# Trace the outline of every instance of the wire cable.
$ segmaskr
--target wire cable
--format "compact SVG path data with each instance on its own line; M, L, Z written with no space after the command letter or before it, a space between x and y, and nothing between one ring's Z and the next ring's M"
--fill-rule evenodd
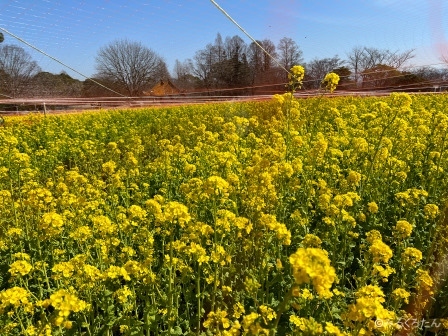
M225 16L243 32L249 39L253 42L268 56L275 62L278 66L289 74L290 72L289 70L284 67L281 63L266 50L240 25L214 0L210 0Z
M74 72L88 80L89 80L102 87L118 95L127 98L131 98L118 92L108 87L89 77L80 72L61 61L50 55L33 45L16 35L10 32L4 28L0 27L0 31L1 30L7 34L15 38L19 41L25 44L40 53L58 63Z

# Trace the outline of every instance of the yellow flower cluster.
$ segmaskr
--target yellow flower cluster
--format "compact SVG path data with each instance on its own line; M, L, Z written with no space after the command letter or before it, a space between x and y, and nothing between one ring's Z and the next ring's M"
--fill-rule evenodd
M187 223L190 221L191 217L188 212L188 208L185 205L178 202L172 201L174 202L168 202L163 208L163 218L165 222L170 223L177 223L182 227Z
M410 237L410 236L412 232L412 226L408 221L404 220L399 220L395 226L394 229L394 236L398 238L399 239L404 239Z
M387 263L392 256L393 253L389 246L385 244L385 243L378 239L377 239L372 242L372 243L369 249L369 253L371 254L374 263L382 262Z
M89 308L89 304L84 301L79 299L74 294L62 289L49 296L51 297L45 300L40 303L43 307L47 307L51 305L57 312L57 315L54 322L56 326L60 326L64 324L64 328L70 329L71 325L68 318L72 312L80 312Z
M429 271L421 270L423 269L418 269L417 272L417 283L419 286L421 288L425 290L431 291L434 283L432 278L428 272Z
M323 331L323 328L321 324L316 321L313 317L307 318L299 317L292 315L290 317L290 321L295 327L295 329L298 333L308 335L322 335Z
M340 79L339 75L333 72L331 72L326 75L323 80L322 83L326 89L332 93L336 88L338 84Z
M409 292L402 288L396 288L392 293L393 297L397 300L403 300L406 304L409 303L409 298L411 294Z
M439 209L437 205L433 204L426 204L423 209L424 211L425 216L430 219L432 219L436 218L439 213Z
M207 318L203 325L204 325L205 328L210 329L216 330L223 329L228 329L230 326L230 321L227 317L227 312L225 311L218 310L215 312L211 311L207 316Z
M295 282L299 285L307 283L311 283L320 297L325 298L329 298L333 296L330 290L333 284L336 280L336 276L335 269L330 265L330 261L328 257L328 253L324 250L316 248L299 248L295 253L290 256L290 261L293 271Z
M295 88L293 89L300 88L301 85L305 74L305 70L303 66L297 65L296 65L291 68L289 73L288 74L289 85L293 87Z
M43 214L40 222L39 229L42 230L44 239L48 239L60 233L62 230L64 223L62 216L54 212L51 212Z
M369 212L373 214L377 213L379 209L378 204L377 206L376 202L370 202L367 204L368 210Z
M384 268L383 266L378 264L374 264L372 274L375 275L379 275L382 279L383 282L387 282L388 281L388 277L392 274L395 273L395 269L387 265Z
M313 234L306 234L302 241L302 243L303 247L308 248L320 248L322 241L320 238Z
M0 292L0 313L4 313L7 309L11 307L15 309L22 307L27 311L32 311L33 306L29 299L31 295L31 293L25 289L20 287L15 287L9 288Z
M415 266L422 260L423 256L421 251L413 247L407 247L402 253L401 258L402 256L402 261L404 266L409 267L413 267Z
M12 275L10 276L15 276L19 275L23 276L29 273L32 269L33 268L32 265L25 260L14 261L10 266L9 273Z
M265 102L210 104L164 108L108 111L41 118L38 114L6 119L0 133L0 248L5 276L0 277L0 334L9 335L150 333L205 333L217 335L285 334L350 335L392 334L413 292L427 303L447 295L444 286L439 294L428 263L446 250L446 230L440 220L448 183L443 177L448 168L446 148L448 128L447 96L393 94L389 97L345 97L297 99L294 94L304 80L304 67L294 66L289 77L289 92ZM336 88L338 78L330 73L323 84L330 92ZM381 329L375 321L386 322Z
M277 239L284 245L290 245L291 243L291 234L285 225L281 223L277 222L276 218L272 215L262 214L261 219L260 217L260 222L262 226L267 228L272 231L275 232Z
M398 328L395 322L396 321L396 317L395 313L384 308L383 303L385 303L384 294L382 290L377 286L370 285L360 288L355 294L356 298L355 303L353 303L348 307L347 318L351 321L364 324L370 332L377 329L381 332L390 332ZM381 324L375 323L375 319L382 322Z

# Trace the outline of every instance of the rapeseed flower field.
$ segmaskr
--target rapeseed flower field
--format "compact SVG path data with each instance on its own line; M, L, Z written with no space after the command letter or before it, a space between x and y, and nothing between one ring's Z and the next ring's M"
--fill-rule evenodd
M290 93L275 96L270 102L214 104L151 109L105 111L62 116L7 118L0 130L0 313L0 335L392 335L407 328L405 322L433 318L433 325L415 328L416 334L431 330L441 335L448 326L448 289L440 267L447 248L448 227L444 215L448 186L448 119L448 96L395 94L383 98L321 97L299 100ZM338 82L331 75L324 82L330 92ZM300 67L290 77L304 77Z

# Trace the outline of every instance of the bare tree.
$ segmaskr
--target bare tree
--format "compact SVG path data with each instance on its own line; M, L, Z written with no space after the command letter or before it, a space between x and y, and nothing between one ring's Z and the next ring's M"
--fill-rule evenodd
M257 43L252 42L247 49L248 61L250 68L251 83L256 85L276 82L278 70L275 66L276 64L274 59L278 57L274 43L270 39L265 39L261 41L257 41Z
M139 96L150 85L162 79L160 76L164 76L167 72L165 63L161 57L154 51L138 42L133 42L126 40L117 40L100 49L96 58L97 77L106 79L115 83L125 92L131 96Z
M0 72L1 76L0 81L0 87L4 94L14 97L24 94L26 88L25 86L31 79L35 75L40 71L40 67L24 49L15 45L5 45L0 47Z
M360 47L355 47L348 55L348 64L351 69L352 69L355 83L359 83L360 74L362 71L362 63L361 65L364 56L363 53L363 49Z
M263 48L267 53L263 52L262 56L263 64L263 70L266 72L272 69L276 62L273 60L278 58L278 54L277 54L275 45L272 41L268 39L265 39L261 41L261 45Z
M442 56L440 58L441 61L448 64L448 54L442 54Z
M344 61L340 59L336 54L334 57L330 58L317 59L317 57L310 62L306 64L306 70L305 72L306 76L305 80L308 84L307 83L307 87L311 87L316 89L320 87L322 81L327 73L331 72L343 66L344 65Z
M243 39L237 35L236 35L232 37L226 37L224 45L226 53L228 59L236 58L237 60L241 60L243 54L247 52L247 46ZM217 48L216 44L214 48Z
M215 39L214 48L216 55L216 60L217 62L221 62L226 59L227 54L226 56L225 46L220 33L218 33L216 38Z
M167 80L171 78L167 65L163 58L159 58L159 59L157 62L154 73L154 78L156 81L163 80Z
M180 80L181 80L190 75L191 75L193 66L192 63L191 59L187 59L186 61L182 62L177 59L176 59L174 67L174 75L175 79Z
M213 83L212 74L213 66L215 63L215 52L213 44L207 44L206 48L197 51L193 59L194 59L193 73L196 77L200 79L200 80L207 89L211 88Z
M397 85L402 77L402 73L394 67L390 66L381 63L367 69L361 74L362 78L362 86L365 88L389 88Z
M409 60L415 57L414 53L415 49L411 49L400 53L399 52L395 52L391 53L388 60L389 64L388 65L398 69L402 68L403 65Z
M176 59L174 67L174 80L176 85L179 89L187 91L194 89L198 79L193 75L193 63L191 59L187 59L183 63Z
M279 55L279 61L283 67L289 70L293 65L298 65L304 62L302 57L303 53L300 49L296 42L292 39L287 37L283 37L279 42L277 48Z
M422 67L418 67L414 69L410 69L410 72L414 74L420 78L425 81L442 82L448 79L448 69L431 67L432 66L424 66Z
M348 55L347 63L353 72L355 82L359 84L362 77L361 74L364 73L370 69L377 69L378 66L385 66L399 70L406 62L414 57L414 51L413 49L402 52L397 51L383 50L375 48L363 47L355 47Z

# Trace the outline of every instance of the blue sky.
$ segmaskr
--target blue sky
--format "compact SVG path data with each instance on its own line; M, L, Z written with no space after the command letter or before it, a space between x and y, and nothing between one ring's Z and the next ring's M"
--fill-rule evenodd
M165 59L171 72L176 59L183 61L194 56L195 52L214 40L218 31L223 37L238 35L249 43L249 39L234 25L208 0L40 0L0 0L0 26L89 77L95 73L95 59L98 49L117 39L125 38L132 41L138 41L152 49ZM425 65L438 63L441 52L448 52L448 1L444 0L216 0L232 17L256 39L270 39L276 44L284 36L293 38L302 49L305 62L316 58L331 57L337 54L343 58L353 47L363 46L394 50L415 49L416 57L410 62L415 65ZM45 71L58 73L64 70L75 78L81 77L56 62L36 52L12 37L5 34L5 42L21 45L27 50Z

